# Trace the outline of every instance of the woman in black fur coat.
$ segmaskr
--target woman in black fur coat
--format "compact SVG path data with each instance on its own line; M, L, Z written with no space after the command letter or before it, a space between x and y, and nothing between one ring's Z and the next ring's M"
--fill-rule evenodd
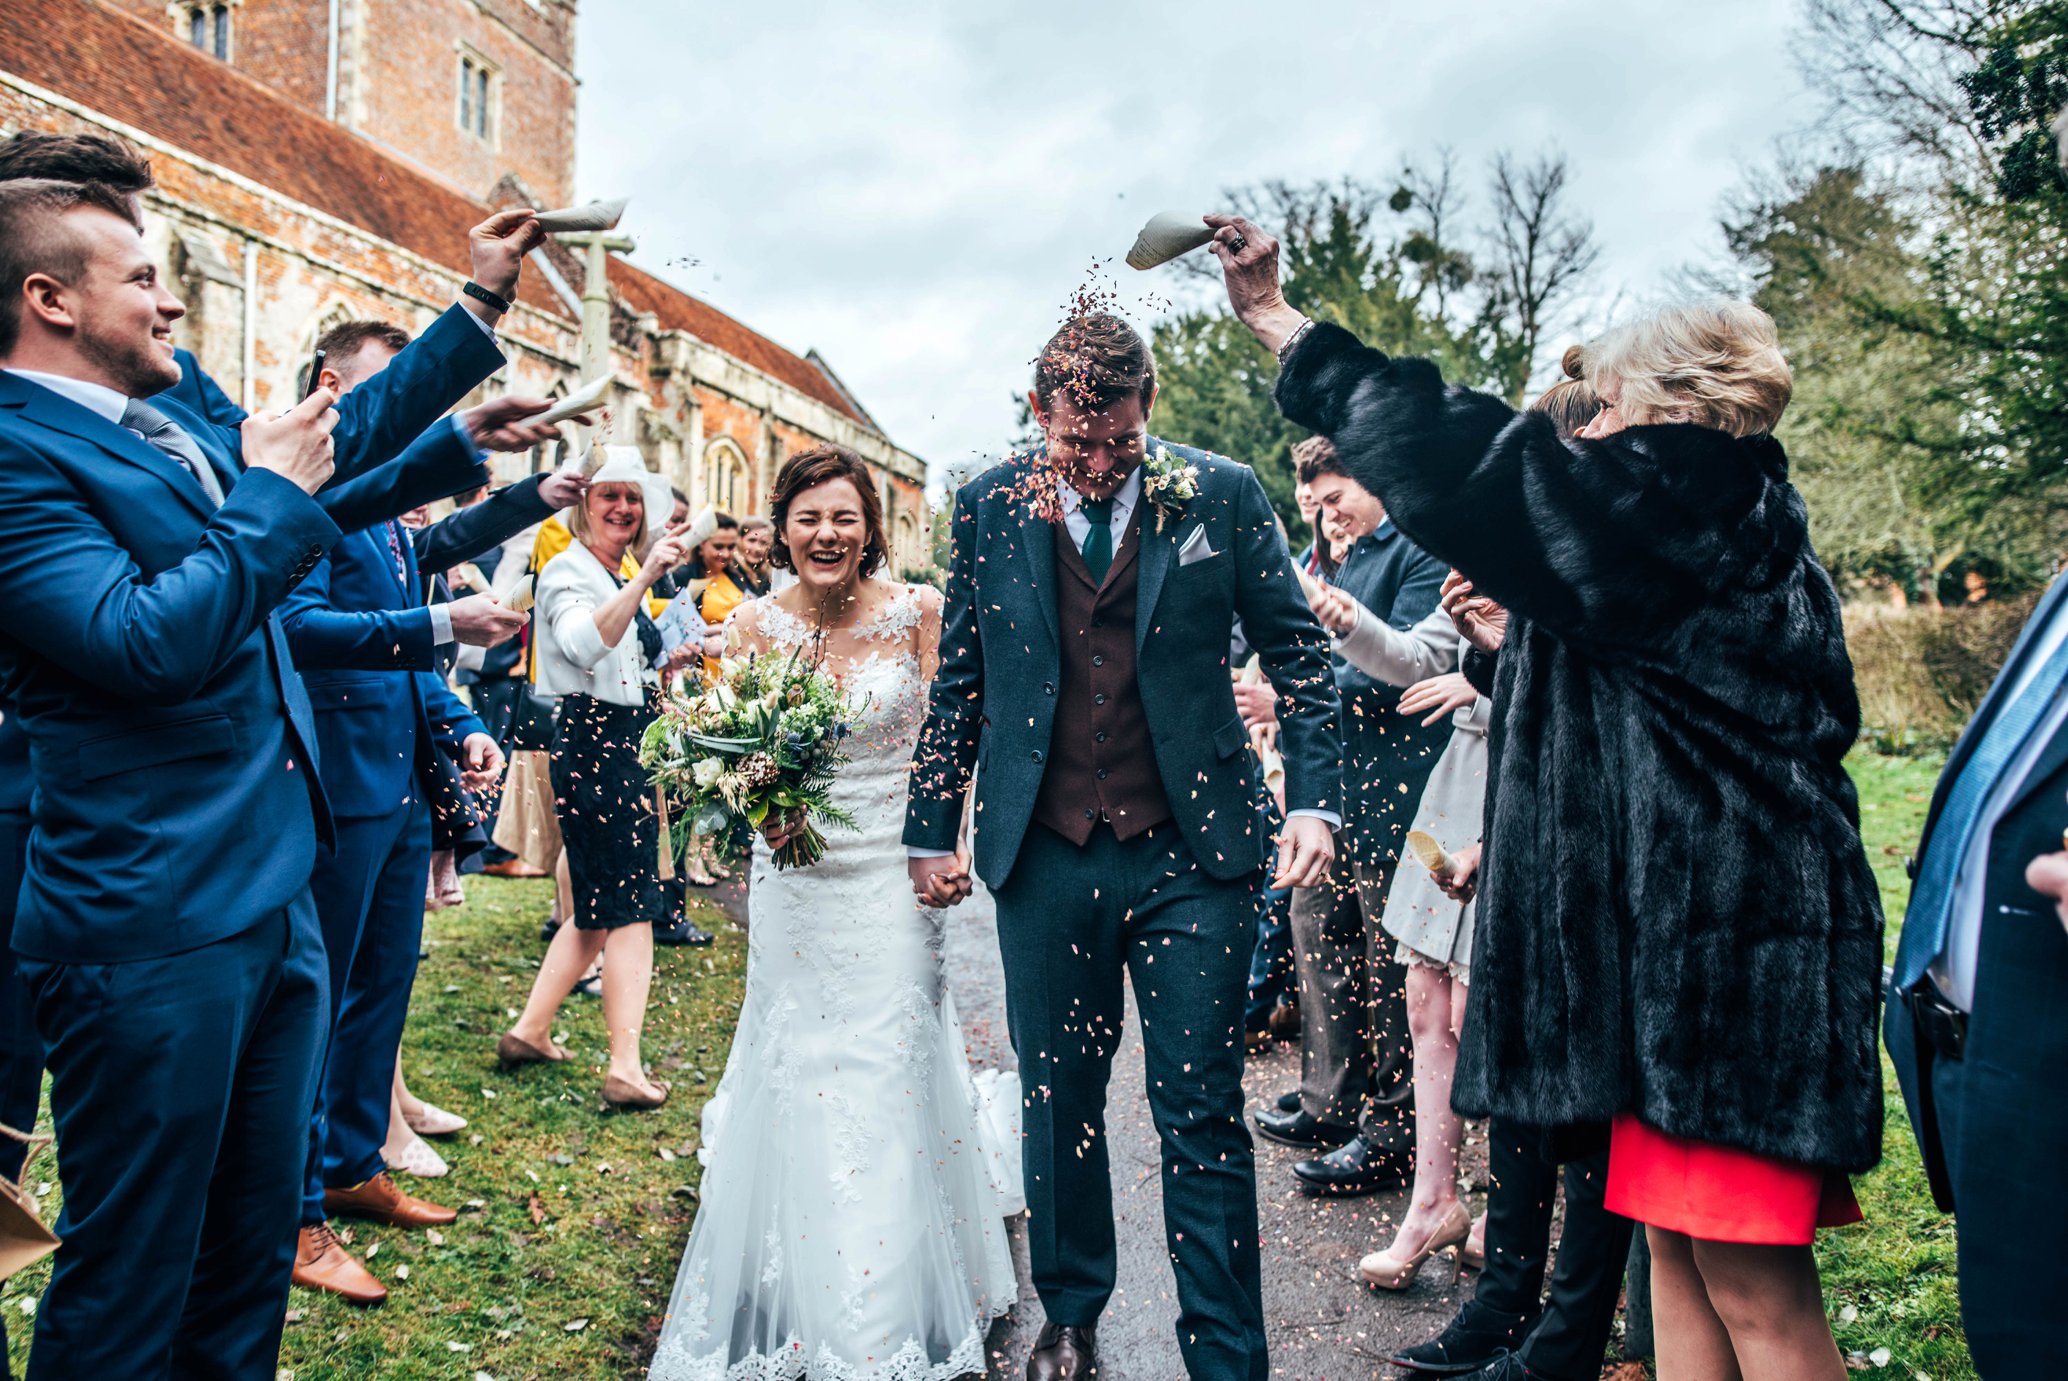
M1348 470L1382 498L1399 528L1512 612L1497 674L1475 979L1452 1094L1459 1111L1549 1126L1613 1119L1607 1206L1649 1225L1661 1378L1842 1378L1809 1245L1815 1228L1858 1219L1846 1177L1878 1161L1882 1115L1876 1024L1883 927L1844 757L1858 733L1858 709L1835 589L1809 546L1804 509L1772 431L1791 389L1770 319L1746 304L1668 310L1615 333L1587 351L1587 372L1605 410L1577 439L1562 442L1549 420L1445 383L1428 361L1390 358L1334 326L1307 322L1278 293L1276 242L1239 218L1210 217L1235 311L1281 359L1277 402L1290 420L1333 439Z

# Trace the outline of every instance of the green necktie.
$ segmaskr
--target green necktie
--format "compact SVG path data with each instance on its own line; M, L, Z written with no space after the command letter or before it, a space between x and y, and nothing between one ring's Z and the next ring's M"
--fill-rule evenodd
M1081 550L1084 561L1095 582L1102 585L1114 558L1111 530L1113 498L1097 499L1082 497L1080 501L1080 510L1089 525Z

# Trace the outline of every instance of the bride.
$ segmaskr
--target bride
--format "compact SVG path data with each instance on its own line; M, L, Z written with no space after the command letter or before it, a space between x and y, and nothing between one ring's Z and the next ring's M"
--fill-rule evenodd
M985 1372L984 1334L1017 1297L1003 1219L1017 1209L1017 1088L1011 1075L989 1107L1010 1117L1011 1129L988 1127L945 987L941 958L943 913L915 907L901 843L909 766L936 661L942 602L936 591L878 577L887 550L875 483L864 461L843 447L821 446L789 457L772 492L777 563L796 570L797 584L742 606L727 625L737 651L820 658L862 705L832 797L855 815L860 833L829 828L826 855L815 866L778 872L758 845L749 894L749 957L745 1000L725 1074L704 1112L702 1197L649 1381L825 1378L829 1381L938 1381Z

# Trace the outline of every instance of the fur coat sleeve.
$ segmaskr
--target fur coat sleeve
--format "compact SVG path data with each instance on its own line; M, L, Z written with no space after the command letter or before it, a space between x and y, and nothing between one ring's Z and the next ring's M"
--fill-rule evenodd
M1669 631L1751 561L1788 562L1797 554L1761 512L1769 477L1783 471L1777 447L1686 424L1632 428L1608 440L1564 442L1547 416L1517 412L1495 397L1448 385L1428 360L1387 357L1338 327L1319 323L1301 343L1278 382L1278 403L1288 418L1332 439L1365 485L1384 498L1389 516L1421 547L1470 575L1481 592L1560 634L1615 647L1639 647Z
M1547 420L1446 384L1428 361L1389 358L1327 325L1314 327L1286 360L1276 395L1288 417L1332 438L1347 471L1379 496L1402 530L1512 611L1495 675L1484 867L1471 993L1452 1095L1459 1111L1554 1127L1630 1114L1663 1131L1800 1163L1859 1171L1878 1160L1883 1112L1876 1036L1883 937L1877 890L1859 838L1856 795L1842 764L1860 723L1836 593L1809 546L1805 513L1777 442L1689 425L1636 427L1599 442L1563 443Z

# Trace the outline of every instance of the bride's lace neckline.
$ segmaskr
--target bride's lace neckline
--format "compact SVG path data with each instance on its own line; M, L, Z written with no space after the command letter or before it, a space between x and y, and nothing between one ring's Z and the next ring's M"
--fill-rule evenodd
M910 635L920 622L921 610L917 586L905 585L881 603L873 613L853 626L826 630L822 637L829 646L840 642L877 643L910 642ZM804 618L782 607L772 593L756 601L762 628L772 643L789 646L808 646L820 635Z

